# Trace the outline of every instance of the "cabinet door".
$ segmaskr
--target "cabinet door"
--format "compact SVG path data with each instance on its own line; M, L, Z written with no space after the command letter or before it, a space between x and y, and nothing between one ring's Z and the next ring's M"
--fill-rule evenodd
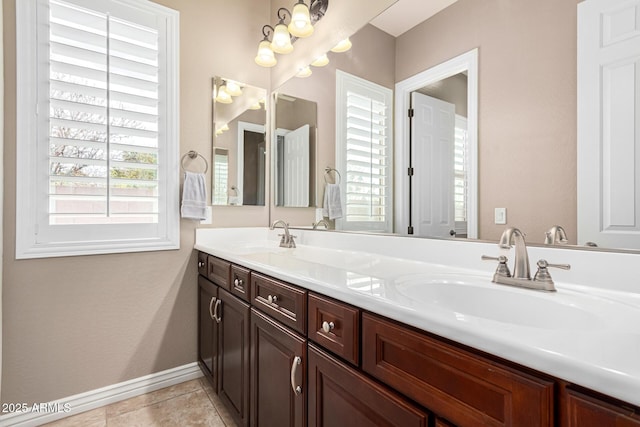
M304 427L306 423L305 401L306 397L306 340L301 336L252 308L251 313L251 417L251 425L255 427Z
M219 289L219 298L220 302L219 315L220 320L218 338L218 395L232 414L239 426L248 426L249 416L249 356L250 342L249 338L250 328L250 308L248 304L235 297L223 289Z
M601 401L573 390L567 390L567 427L640 427L640 416L634 414L633 410L620 407Z
M198 287L199 291L198 298L198 354L199 364L204 375L211 383L215 391L217 376L216 368L217 362L216 358L217 354L217 335L218 329L217 324L214 318L214 312L218 294L218 287L203 277L198 276Z
M308 354L308 368L309 386L308 395L309 427L365 427L374 426L427 427L429 419L428 414L409 403L395 393L376 383L310 344Z

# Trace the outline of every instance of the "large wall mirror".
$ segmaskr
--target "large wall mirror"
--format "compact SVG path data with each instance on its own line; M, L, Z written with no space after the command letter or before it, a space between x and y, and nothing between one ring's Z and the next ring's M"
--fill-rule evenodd
M236 206L251 205L265 205L266 191L266 108L267 102L265 89L254 87L228 78L216 76L212 79L213 111L212 139L213 143L212 196L212 204Z
M471 87L468 71L444 75L442 79L411 91L411 102L423 104L425 97L445 102L431 111L450 111L437 115L450 117L454 127L447 125L447 137L453 141L453 162L450 153L435 153L431 147L421 159L411 152L412 167L423 167L431 161L430 171L445 163L448 171L447 182L455 182L450 194L436 194L424 208L453 211L454 223L441 228L417 227L415 205L397 184L412 172L398 166L410 162L401 148L406 146L409 135L401 135L402 141L396 141L398 121L386 138L394 147L391 152L377 153L367 149L371 156L384 157L394 165L392 199L395 226L370 230L408 234L400 217L405 218L411 213L414 234L422 237L469 236L496 242L505 227L514 226L524 230L528 243L543 245L550 239L569 247L587 248L578 235L576 97L577 5L580 1L559 3L552 0L536 2L514 2L458 0L432 18L411 28L396 29L393 36L370 23L351 37L353 49L341 54L329 54L330 63L324 68L312 68L313 74L306 79L292 78L276 91L317 103L318 126L315 164L316 206L322 206L325 183L325 167L335 167L347 181L343 154L335 150L342 118L335 116L341 100L336 99L338 70L393 91L395 107L400 103L395 86L417 75L437 68L452 59L477 48L477 100L475 106L468 105L469 97L460 94ZM476 108L477 170L463 180L461 172L470 159L464 156L464 115ZM288 219L294 225L307 226L319 217L315 208L296 212L275 210L275 200L272 204L272 217ZM466 203L475 206L477 223L475 236L465 228ZM556 229L561 225L567 238L549 239L548 231ZM367 193L369 206L382 203L380 194ZM476 199L459 197L472 186L477 186ZM435 177L424 178L422 196L436 191L426 184ZM633 246L600 243L599 248L629 249ZM340 230L339 218L330 225ZM453 204L435 203L439 200L453 200ZM392 128L395 117L386 117ZM369 182L371 189L379 183ZM443 169L438 176L447 176Z

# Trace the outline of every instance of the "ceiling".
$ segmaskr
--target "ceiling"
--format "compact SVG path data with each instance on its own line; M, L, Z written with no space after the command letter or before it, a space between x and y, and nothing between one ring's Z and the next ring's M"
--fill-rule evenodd
M371 21L371 24L388 33L395 37L397 37L403 33L429 18L457 1L458 0L399 0Z

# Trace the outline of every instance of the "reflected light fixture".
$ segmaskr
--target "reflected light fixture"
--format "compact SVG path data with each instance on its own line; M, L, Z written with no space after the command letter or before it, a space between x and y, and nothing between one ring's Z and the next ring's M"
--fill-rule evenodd
M229 95L234 96L238 96L242 95L242 87L236 82L232 80L227 80L226 83L226 90Z
M301 68L296 75L296 77L303 78L304 78L308 77L312 75L312 71L309 66L308 66Z
M223 79L222 85L218 86L217 93L214 101L225 104L229 104L233 102L231 95L228 93L226 83Z
M313 25L312 27L309 9L303 0L299 0L294 6L291 15L291 20L288 27L289 33L296 37L303 38L311 36L314 31Z
M229 129L229 127L227 123L224 123L221 129L223 131L228 131Z
M256 101L256 102L250 105L249 108L251 110L260 110L262 107L261 103L258 101Z
M330 50L333 52L340 53L348 51L352 46L352 44L349 39L350 38L346 38L338 43L335 47Z
M265 25L262 30L264 37L262 41L259 44L257 56L255 58L255 62L259 65L265 67L272 67L276 65L277 61L274 54L273 50L271 50L271 44L269 40L269 35L268 30L272 34L274 33L274 29L269 25Z
M290 34L286 24L284 22L287 13L290 14L290 12L285 8L280 8L278 11L278 15L279 21L275 28L270 47L276 53L287 54L293 51L293 46L291 42L291 34Z
M321 67L325 66L329 63L329 59L326 53L325 53L313 61L310 65L314 66L315 67Z

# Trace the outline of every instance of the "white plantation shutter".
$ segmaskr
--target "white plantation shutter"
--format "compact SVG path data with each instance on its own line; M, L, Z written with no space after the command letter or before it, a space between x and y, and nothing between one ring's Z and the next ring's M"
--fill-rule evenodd
M468 154L467 119L461 116L456 115L455 120L454 157L454 195L456 230L457 234L467 234L467 229L466 223L467 221L468 180L467 173Z
M37 112L36 135L22 135L29 145L34 143L38 156L32 163L25 158L24 173L34 180L27 183L35 188L33 224L22 224L24 243L18 252L30 252L24 257L166 249L176 248L179 234L177 212L177 166L178 152L177 129L177 14L161 6L136 0L28 0L21 6L24 19L37 17L37 43L23 40L38 58L34 73L18 82L18 90L25 92L24 109L35 108ZM34 99L24 86L29 77L35 77L38 83ZM28 67L29 54L21 63ZM35 170L27 169L30 162ZM19 19L18 25L26 24Z
M337 223L341 229L391 232L392 216L392 163L391 122L391 90L343 72L337 71L337 104L336 108L337 126L336 159L342 178L341 189L343 208L343 218Z

